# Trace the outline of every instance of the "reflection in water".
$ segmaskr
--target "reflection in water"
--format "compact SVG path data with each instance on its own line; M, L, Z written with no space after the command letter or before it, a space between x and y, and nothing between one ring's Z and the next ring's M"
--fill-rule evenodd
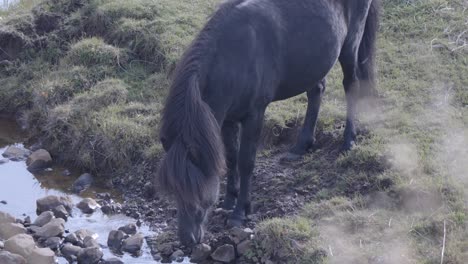
M0 201L6 201L6 204L0 203L0 210L8 213L19 219L24 219L25 216L30 216L33 222L36 217L36 200L48 195L69 196L76 205L83 197L92 197L95 193L104 192L109 192L109 190L94 188L79 196L70 193L68 190L77 176L61 176L62 168L58 167L54 167L52 172L44 172L35 176L26 169L25 161L17 162L10 161L0 166ZM107 247L107 239L109 232L129 223L135 223L135 220L122 215L106 216L99 210L91 215L85 215L75 208L73 212L73 216L69 218L66 224L66 229L72 232L85 228L98 234L97 242L103 247L104 258L109 258L114 256ZM22 135L12 122L6 121L0 119L0 155L4 152L8 145L21 141ZM145 241L141 257L135 258L127 254L119 258L125 263L155 263L151 255L150 250ZM152 234L148 227L143 225L139 230L146 236ZM64 259L60 259L58 263L67 263ZM21 144L15 144L21 147Z

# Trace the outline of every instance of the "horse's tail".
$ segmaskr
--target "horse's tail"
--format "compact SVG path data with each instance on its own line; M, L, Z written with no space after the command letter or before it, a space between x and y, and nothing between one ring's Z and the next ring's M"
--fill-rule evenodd
M371 96L375 96L378 94L376 89L375 72L375 62L376 42L378 29L379 25L380 9L380 0L371 0L372 2L369 9L367 18L365 26L365 30L360 44L358 57L359 61L359 77L361 84L360 93L362 97Z
M202 100L199 84L199 80L201 73L198 66L199 61L194 60L188 56L182 61L181 66L176 69L175 76L162 117L162 124L160 134L163 145L167 152L165 157L161 162L158 174L159 183L163 190L175 195L185 203L198 205L205 195L217 195L219 178L225 171L225 161L224 146L218 123L212 112L211 108Z

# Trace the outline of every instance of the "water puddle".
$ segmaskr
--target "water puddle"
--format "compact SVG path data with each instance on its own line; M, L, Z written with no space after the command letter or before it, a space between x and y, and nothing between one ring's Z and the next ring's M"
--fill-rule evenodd
M62 176L63 168L57 167L53 167L51 172L45 172L35 175L31 174L27 169L24 161L9 161L0 165L0 201L6 201L6 204L0 203L0 210L8 213L19 219L24 219L25 216L30 216L33 222L36 217L36 200L48 195L69 196L75 204L87 197L93 197L96 193L109 192L109 190L96 188L92 188L79 196L71 193L68 189L76 178L75 176ZM112 257L118 257L125 263L136 263L140 264L149 263L155 263L151 254L150 250L145 241L142 251L142 255L138 259L127 254L123 256L115 256L107 247L107 240L109 232L127 224L137 222L133 219L122 215L107 216L99 210L91 215L83 214L79 209L75 208L73 212L73 217L69 217L65 227L69 232L74 232L80 229L87 229L98 234L97 242L102 246L104 254L104 259ZM16 145L22 147L21 140L23 137L14 122L0 119L0 155L4 152L9 145ZM148 226L142 225L138 230L146 236L153 235ZM114 199L119 199L119 194L110 192ZM64 259L60 259L58 263L69 263Z

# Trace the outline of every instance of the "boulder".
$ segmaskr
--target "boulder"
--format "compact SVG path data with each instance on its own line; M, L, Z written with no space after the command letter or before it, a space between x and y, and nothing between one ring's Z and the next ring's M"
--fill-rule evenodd
M170 255L170 260L174 262L174 261L178 262L182 262L184 257L184 252L182 250L178 250L174 252L173 252L171 256Z
M252 247L252 243L251 240L245 240L243 241L237 245L237 251L239 255L245 255L250 248Z
M47 248L35 248L32 252L27 259L30 264L34 263L35 264L55 264L55 254L51 249Z
M18 234L24 234L26 233L26 229L23 225L15 223L7 223L3 224L0 224L0 238L6 240Z
M119 251L122 245L122 242L125 237L125 233L119 230L114 230L109 233L109 234L107 242L108 247L114 250Z
M62 205L60 205L51 210L55 216L55 217L60 218L66 221L68 220L69 214L65 207Z
M92 231L91 231L87 229L81 229L77 231L75 231L76 237L77 235L78 240L83 242L84 240L87 236L91 236L92 238L97 239L98 237L98 235Z
M34 240L30 235L24 234L19 234L17 235L12 237L6 241L5 242L5 246L4 250L8 251L11 253L20 255L24 258L27 259L28 257L36 247Z
M37 200L36 203L37 207L36 212L39 216L42 212L48 211L52 211L55 208L61 205L63 205L69 214L71 214L73 204L70 198L68 197L60 197L52 195L45 197Z
M4 157L9 159L18 161L20 160L24 160L30 153L31 152L23 147L17 146L9 146L2 155Z
M137 233L137 226L134 224L130 224L123 226L117 229L129 235L133 235Z
M0 211L0 224L9 223L15 223L16 221L14 217L7 213Z
M191 261L194 262L201 262L205 260L209 257L211 252L211 248L209 245L205 244L198 244L193 248L191 256Z
M242 229L237 227L235 227L230 230L230 236L232 240L235 244L238 244L243 241L249 238L250 238L254 231L249 228Z
M235 250L233 245L226 244L216 249L211 256L213 260L225 263L229 263L235 260Z
M81 249L80 247L67 243L61 248L61 251L62 255L68 259L72 257L73 256L77 257Z
M84 238L83 243L84 247L87 248L96 247L100 247L98 243L93 237L89 236L88 236Z
M54 219L42 227L41 227L36 231L35 236L39 237L43 239L47 239L51 237L56 237L61 236L64 232L65 221L63 219L59 218L54 218Z
M93 177L91 174L87 173L83 174L74 182L72 186L72 190L73 192L78 194L89 188L93 182Z
M62 240L58 237L50 237L52 238L48 238L44 243L44 246L51 249L51 250L55 250L54 251L58 249L60 245L61 241Z
M30 171L36 171L49 167L52 163L52 159L48 151L47 151L43 149L39 149L39 150L33 152L28 158L26 162L26 163L28 167L26 168Z
M5 251L0 251L0 263L3 264L26 264L26 262L25 258L20 255L15 254Z
M92 248L89 248L81 249L79 253L78 254L78 263L81 264L95 264L99 262L103 256L103 253L101 249L96 247Z
M77 206L83 213L88 214L92 214L95 210L99 208L101 206L93 199L89 198L85 198L77 204Z
M138 233L124 240L122 244L122 250L129 253L133 254L137 254L141 249L144 241L144 236L140 233Z
M33 225L41 227L45 225L51 221L54 217L54 215L53 213L49 211L45 211L40 214L33 223Z

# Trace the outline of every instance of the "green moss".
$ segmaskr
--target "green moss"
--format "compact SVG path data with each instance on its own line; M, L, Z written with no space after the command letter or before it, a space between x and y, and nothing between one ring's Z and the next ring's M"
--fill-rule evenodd
M87 39L84 39L74 44L71 48L66 59L66 63L73 65L96 66L104 66L113 67L117 69L123 64L125 64L127 60L127 56L124 51L120 49L107 44L101 39L97 38L91 38Z

